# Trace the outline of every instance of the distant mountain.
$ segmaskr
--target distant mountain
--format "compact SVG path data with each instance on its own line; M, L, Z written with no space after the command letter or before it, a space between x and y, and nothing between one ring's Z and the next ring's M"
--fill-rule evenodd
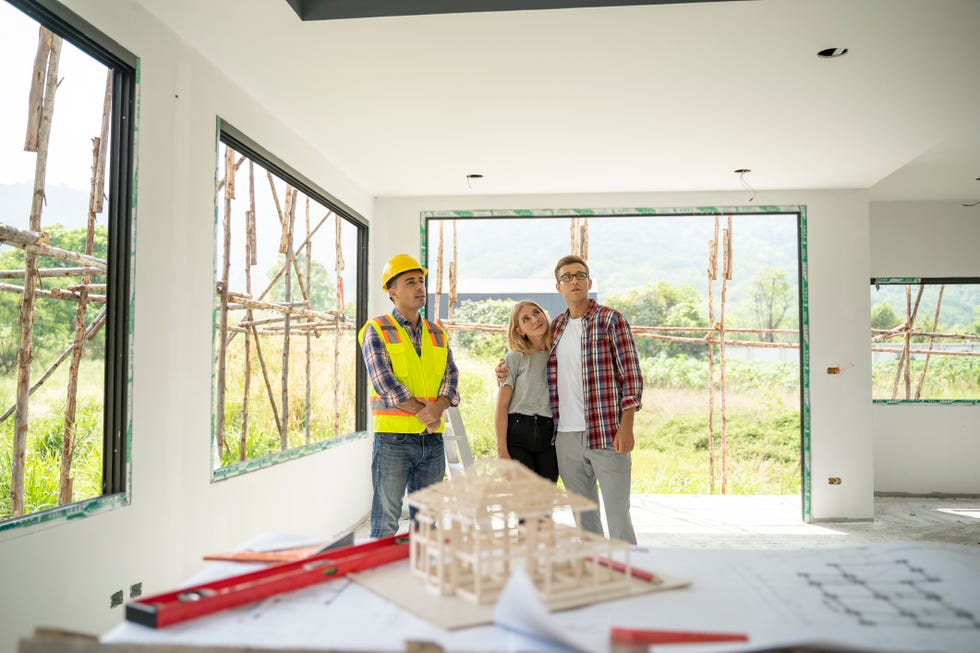
M588 247L590 266L599 290L600 300L649 284L665 281L676 285L689 284L704 296L707 291L708 243L714 236L714 216L631 216L594 218L589 220ZM459 263L458 277L486 279L539 278L553 279L553 264L570 249L569 218L515 218L473 219L456 220ZM733 278L728 283L728 299L732 302L744 301L753 278L764 267L785 270L791 283L795 283L797 272L797 228L795 215L758 214L733 216ZM438 235L437 223L430 222L428 247L429 265L434 267ZM444 227L444 267L448 267L452 249L452 231L448 224ZM715 284L716 302L721 281ZM720 222L721 231L727 226L724 217Z
M53 224L61 224L71 229L82 228L86 226L89 197L87 193L62 185L50 185L45 190L45 203L42 210L42 225ZM32 184L24 182L13 184L0 184L0 222L23 229L28 228L33 191Z

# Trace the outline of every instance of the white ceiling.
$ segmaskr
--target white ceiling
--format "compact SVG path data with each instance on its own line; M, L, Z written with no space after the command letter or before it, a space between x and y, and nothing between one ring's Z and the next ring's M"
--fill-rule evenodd
M980 23L980 0L770 0L458 14L302 22L283 0L136 0L324 154L328 159L374 196L716 190L740 189L736 168L752 169L745 178L755 189L870 189L872 199L980 199ZM828 47L849 47L849 54L833 60L818 59L815 52ZM486 176L467 188L469 172Z

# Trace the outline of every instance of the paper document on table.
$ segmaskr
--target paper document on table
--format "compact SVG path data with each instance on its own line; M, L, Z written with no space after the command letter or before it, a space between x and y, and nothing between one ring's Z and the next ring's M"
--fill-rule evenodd
M515 569L505 585L498 600L493 616L494 624L532 638L562 644L570 650L585 653L603 653L608 650L608 632L592 630L588 636L582 637L580 632L574 639L567 637L567 630L554 619L551 612L541 599L533 582L523 569Z

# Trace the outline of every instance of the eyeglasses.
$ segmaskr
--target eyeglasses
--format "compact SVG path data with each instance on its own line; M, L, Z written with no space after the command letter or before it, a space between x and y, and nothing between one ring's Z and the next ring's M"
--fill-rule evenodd
M581 281L587 279L589 276L588 272L580 271L575 273L566 273L559 276L559 281L566 283L571 281L574 279Z

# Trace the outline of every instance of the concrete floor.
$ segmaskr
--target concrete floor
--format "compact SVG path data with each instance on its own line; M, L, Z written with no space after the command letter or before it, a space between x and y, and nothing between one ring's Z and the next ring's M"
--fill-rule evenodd
M980 497L961 498L907 497L875 497L875 520L865 521L803 523L800 496L694 495L632 495L631 512L639 546L669 548L803 549L807 548L853 546L893 540L942 542L980 547ZM354 537L360 541L368 537L367 523L361 523ZM571 513L556 515L558 522L572 523ZM408 518L402 520L402 532L408 529Z
M875 517L873 521L823 522L807 524L802 521L801 499L797 496L689 495L634 495L632 499L632 515L639 545L653 547L766 549L852 546L892 540L908 540L953 543L980 547L980 497L962 498L881 497L875 498Z

